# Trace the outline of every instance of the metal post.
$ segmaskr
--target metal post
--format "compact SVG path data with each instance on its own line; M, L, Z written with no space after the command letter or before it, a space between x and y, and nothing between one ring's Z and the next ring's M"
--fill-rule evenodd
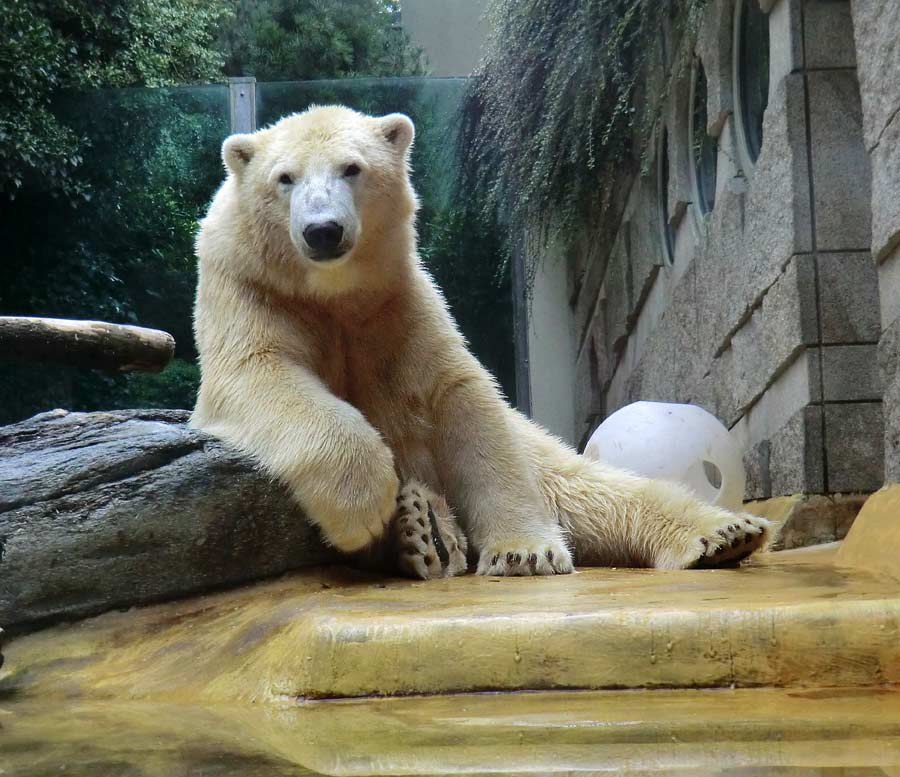
M518 410L530 418L532 413L531 398L530 363L529 359L528 314L529 300L528 300L524 252L520 245L513 249L511 260L511 275L515 361L516 403Z
M256 77L234 77L228 79L230 96L230 109L231 133L250 133L256 131Z

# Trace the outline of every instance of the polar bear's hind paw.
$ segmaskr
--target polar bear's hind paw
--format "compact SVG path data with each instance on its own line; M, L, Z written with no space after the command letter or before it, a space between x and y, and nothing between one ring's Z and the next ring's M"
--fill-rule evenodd
M718 567L736 565L764 545L768 539L770 522L765 519L748 514L735 514L731 523L716 530L714 537L702 537L700 541L704 550L691 566L697 568Z
M467 570L467 542L445 500L417 481L410 481L401 490L397 499L398 507L390 529L396 566L399 572L405 576L424 580L465 574Z

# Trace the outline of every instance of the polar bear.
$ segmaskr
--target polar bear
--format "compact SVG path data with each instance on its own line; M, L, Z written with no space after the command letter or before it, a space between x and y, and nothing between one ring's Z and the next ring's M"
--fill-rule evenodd
M329 543L348 554L373 545L389 548L402 572L427 579L465 572L467 549L483 575L546 575L571 573L574 565L632 565L671 569L731 562L747 556L766 541L767 521L702 504L677 485L646 480L587 460L509 406L492 377L470 353L438 289L417 256L414 220L418 202L409 179L409 151L415 135L412 121L402 114L373 117L330 105L292 115L261 131L227 137L222 150L227 176L201 225L196 245L200 265L194 324L203 376L192 423L239 448L286 485Z

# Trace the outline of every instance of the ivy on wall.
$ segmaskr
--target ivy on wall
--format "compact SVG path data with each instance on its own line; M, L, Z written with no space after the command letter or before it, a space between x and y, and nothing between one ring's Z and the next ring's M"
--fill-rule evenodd
M674 74L682 68L674 62L663 77L664 68L656 68L659 83L650 83L654 63L672 59L673 42L695 36L707 0L493 0L487 12L491 31L484 58L470 82L465 101L460 144L463 190L482 192L483 208L506 225L514 242L522 240L535 224L541 225L548 237L569 244L587 217L598 215L609 205L621 166L645 160L659 106Z

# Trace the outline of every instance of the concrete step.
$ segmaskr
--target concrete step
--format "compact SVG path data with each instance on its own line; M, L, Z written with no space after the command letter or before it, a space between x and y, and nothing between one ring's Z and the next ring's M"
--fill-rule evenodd
M190 698L224 701L452 693L491 690L856 686L900 682L900 587L894 579L832 566L834 551L776 553L769 563L739 569L673 572L591 569L568 577L491 579L472 576L420 583L388 581L337 568L313 570L251 588L99 617L14 640L7 650L8 673L2 684L46 696L64 691L121 698Z

